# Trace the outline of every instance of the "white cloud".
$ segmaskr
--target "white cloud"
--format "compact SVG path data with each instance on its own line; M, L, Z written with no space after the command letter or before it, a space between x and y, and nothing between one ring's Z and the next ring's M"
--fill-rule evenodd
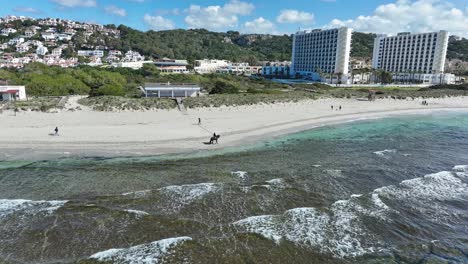
M314 14L291 9L284 9L286 10L282 10L277 18L277 22L282 23L298 23L302 24L309 25L314 23Z
M238 0L233 0L224 5L224 10L229 13L241 15L249 15L255 8L253 4L246 2L242 2Z
M94 7L97 5L96 0L50 0L50 1L59 5L63 7Z
M121 8L111 5L112 6L108 6L104 9L106 13L119 16L124 17L128 14L127 13L125 9Z
M152 16L146 13L143 19L147 26L151 28L153 30L159 31L160 30L167 30L174 29L175 25L173 21L169 19L167 19L161 16Z
M358 31L393 34L404 31L413 32L427 32L443 30L447 30L452 34L468 37L468 6L464 12L460 9L456 8L449 2L441 0L418 0L414 1L408 0L399 0L394 3L382 5L376 8L373 14L369 16L365 16L361 15L354 19L346 20L335 19L325 26L327 28L343 26L348 26Z
M192 5L185 11L189 14L185 18L186 24L191 28L204 28L214 30L219 30L236 27L238 23L238 16L244 16L250 14L255 8L253 4L236 0L232 0L223 6L216 5L212 6L203 7L196 5Z
M242 33L249 33L270 34L277 34L276 28L274 24L270 21L261 17L258 18L253 20L245 22L245 23L243 27Z
M13 9L14 12L18 12L31 13L37 13L35 14L41 13L41 11L37 9L30 7L17 7Z

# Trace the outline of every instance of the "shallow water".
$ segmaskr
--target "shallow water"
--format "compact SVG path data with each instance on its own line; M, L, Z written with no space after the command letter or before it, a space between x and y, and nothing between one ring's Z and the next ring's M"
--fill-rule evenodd
M364 121L311 130L248 146L187 154L132 158L91 158L50 160L34 162L16 161L0 162L0 262L23 263L89 262L108 261L119 263L246 263L283 263L292 260L297 263L468 263L468 166L456 166L468 163L468 114L443 112L437 114Z

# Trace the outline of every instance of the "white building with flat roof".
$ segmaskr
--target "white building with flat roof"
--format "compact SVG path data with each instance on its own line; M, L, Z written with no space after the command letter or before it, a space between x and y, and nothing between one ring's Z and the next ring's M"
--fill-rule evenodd
M79 55L77 56L91 57L91 56L95 57L99 57L99 58L104 56L104 51L102 50L78 50L77 54Z
M194 71L200 74L214 73L215 72L222 68L227 67L230 63L229 61L225 60L217 60L205 59L203 60L196 60L195 63Z
M292 59L291 70L291 74L297 74L303 76L309 76L314 79L319 79L319 73L336 74L341 74L345 82L349 69L351 42L351 29L346 27L331 29L325 30L317 29L309 31L298 31L293 37Z
M194 97L198 95L201 89L199 85L195 84L185 83L171 83L146 83L144 87L141 87L145 97L157 97L159 98L164 97L168 98L187 97Z
M21 100L26 100L26 95L25 86L2 85L0 85L0 86L0 101L4 101Z
M431 74L444 72L444 67L448 44L449 34L447 31L441 31L437 32L412 34L407 32L401 33L396 36L378 35L374 42L373 63L373 68L383 70L394 73L410 73Z

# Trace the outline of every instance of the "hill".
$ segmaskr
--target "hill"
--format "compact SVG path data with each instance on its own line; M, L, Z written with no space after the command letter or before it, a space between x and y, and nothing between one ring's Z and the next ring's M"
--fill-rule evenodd
M210 58L225 59L233 61L245 61L252 62L260 60L290 60L292 40L290 36L285 35L281 36L265 35L241 35L237 32L233 31L229 31L225 33L211 32L204 29L198 29L182 30L182 29L163 31L151 31L143 32L121 25L118 28L121 33L120 41L117 41L115 48L124 50L133 49L145 55L155 57L164 57L193 60L197 59Z
M459 59L464 61L468 61L468 39L462 38L464 39L458 40L453 40L449 42L447 53L447 58L450 59Z

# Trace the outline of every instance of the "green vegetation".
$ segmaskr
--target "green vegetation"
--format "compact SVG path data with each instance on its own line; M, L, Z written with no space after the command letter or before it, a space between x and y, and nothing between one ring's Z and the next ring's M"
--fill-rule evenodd
M373 48L374 44L374 40L376 36L375 34L369 33L353 32L352 37L351 57L360 58L371 58L372 56Z
M59 105L60 97L39 97L41 98L36 98L26 101L16 101L8 102L4 103L3 111L4 110L27 111L37 111L46 112L52 109L56 109L61 108Z
M121 33L121 39L116 39L104 38L107 46L125 51L131 50L135 50L146 56L157 58L166 57L180 59L187 59L190 61L207 58L225 59L233 61L244 61L256 63L260 60L290 60L291 54L292 37L285 35L281 36L259 35L240 35L239 32L231 31L224 33L213 32L203 29L153 31L142 32L120 24L118 28Z
M458 40L451 40L449 43L447 53L447 58L450 59L459 59L464 61L468 61L468 39L462 38L464 39Z
M205 97L194 97L188 98L184 100L184 105L189 108L208 107L233 106L245 105L264 104L270 104L284 102L297 102L303 100L310 99L314 99L317 97L313 93L301 91L292 91L288 92L268 93L250 94L246 93L238 94L220 94L212 95Z
M101 96L97 97L91 97L80 99L79 102L80 104L91 107L93 110L100 111L128 110L143 110L166 109L172 109L176 107L175 101L170 99L148 98L129 98L118 96Z
M138 87L144 85L145 82L152 82L195 83L200 85L204 91L212 94L245 92L249 91L253 93L269 93L273 90L288 89L287 85L280 84L259 78L257 79L247 77L224 74L209 74L205 75L191 74L169 74L171 75L160 74L153 64L146 64L142 69L136 70L125 68L100 68L85 66L74 68L69 68L51 67L38 63L32 63L21 69L0 70L0 79L8 80L12 84L25 85L28 96L55 96L78 95L103 96L107 95L114 96L140 97L141 93Z

